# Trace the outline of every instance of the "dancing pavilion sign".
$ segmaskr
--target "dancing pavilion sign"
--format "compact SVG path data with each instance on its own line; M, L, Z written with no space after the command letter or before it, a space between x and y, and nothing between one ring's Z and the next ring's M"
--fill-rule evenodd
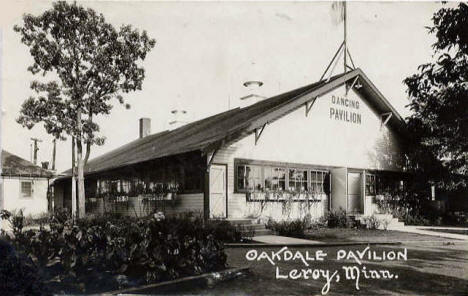
M345 96L341 96L333 95L331 99L331 105L329 111L329 118L335 120L347 122L355 124L361 124L360 101L351 99Z

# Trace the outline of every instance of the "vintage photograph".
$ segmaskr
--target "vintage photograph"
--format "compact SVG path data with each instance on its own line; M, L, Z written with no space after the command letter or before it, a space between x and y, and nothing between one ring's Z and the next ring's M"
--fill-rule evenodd
M468 4L463 2L299 1L56 1L10 0L0 3L0 295L462 295L468 295Z

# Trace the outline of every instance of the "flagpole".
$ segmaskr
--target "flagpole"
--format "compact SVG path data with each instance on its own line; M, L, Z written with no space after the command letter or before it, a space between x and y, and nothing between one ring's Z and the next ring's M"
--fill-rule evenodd
M344 11L343 17L344 31L344 70L345 74L347 71L347 4L345 0L343 5Z

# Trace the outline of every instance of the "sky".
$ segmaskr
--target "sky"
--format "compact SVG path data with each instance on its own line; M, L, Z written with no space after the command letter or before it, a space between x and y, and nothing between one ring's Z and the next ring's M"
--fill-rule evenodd
M110 115L101 117L97 120L106 139L105 145L92 147L91 159L138 138L138 118L147 117L152 121L152 133L167 129L172 118L171 110L182 109L188 111L187 120L192 121L225 111L239 104L239 98L245 95L247 90L241 85L248 80L260 80L265 83L256 93L268 97L316 82L320 77L343 39L343 26L333 24L331 14L331 2L231 2L225 1L195 2L77 1L81 5L92 8L105 16L106 20L117 27L127 23L146 32L158 42L143 63L146 75L142 90L125 96L126 102L130 103L131 109L127 110L116 102ZM424 27L430 26L432 14L443 6L440 2L349 2L348 7L348 47L356 66L362 69L374 84L403 116L409 116L407 92L402 80L416 72L418 65L432 61L431 46L435 40ZM52 7L50 1L6 1L0 13L1 36L0 40L1 102L2 116L0 137L2 148L29 160L31 153L31 136L44 140L39 145L39 162L52 160L52 137L39 125L29 130L16 123L22 102L32 94L29 86L34 77L26 69L33 63L28 48L20 42L20 37L13 29L13 25L22 23L22 14L27 13L37 15ZM57 143L57 170L62 171L71 167L71 142L67 141ZM342 72L344 67L340 63L335 70L335 74Z

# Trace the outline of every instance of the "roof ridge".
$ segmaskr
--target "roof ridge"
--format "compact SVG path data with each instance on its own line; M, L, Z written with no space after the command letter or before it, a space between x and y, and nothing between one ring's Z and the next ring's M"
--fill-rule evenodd
M192 122L173 130L168 130L132 141L124 145L89 161L85 169L85 174L107 170L172 155L201 150L211 149L214 145L222 140L224 144L234 142L247 135L263 124L273 122L295 110L311 100L315 96L321 96L349 82L357 77L362 77L363 89L359 92L378 106L377 110L394 110L391 105L375 87L365 75L360 68L330 77L268 98L246 107L227 110ZM392 126L399 126L399 116L395 116Z

